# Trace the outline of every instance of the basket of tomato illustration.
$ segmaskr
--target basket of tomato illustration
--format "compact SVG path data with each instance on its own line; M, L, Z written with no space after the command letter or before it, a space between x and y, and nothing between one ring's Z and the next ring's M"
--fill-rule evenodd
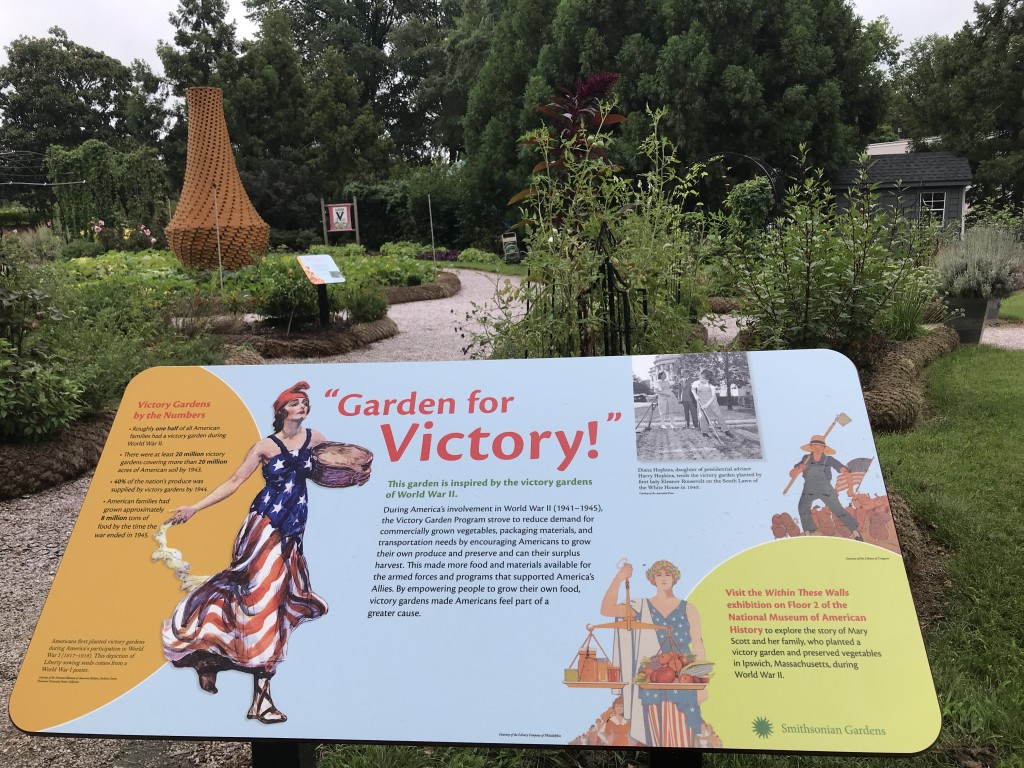
M338 488L360 486L366 483L370 477L373 454L367 449L357 445L338 442L323 442L311 450L312 469L310 479L317 484L325 487Z
M691 654L686 654L673 651L663 651L653 658L645 659L639 671L632 681L643 689L666 690L701 690L707 686L714 666L713 662L698 660Z

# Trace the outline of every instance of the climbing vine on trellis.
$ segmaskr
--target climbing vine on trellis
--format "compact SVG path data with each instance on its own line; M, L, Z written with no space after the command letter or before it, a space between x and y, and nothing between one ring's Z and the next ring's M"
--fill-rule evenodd
M51 179L72 177L84 180L83 184L54 186L57 204L59 228L66 241L81 237L92 238L95 234L93 228L99 220L111 233L119 233L117 238L127 243L129 239L120 235L124 230L134 231L144 226L151 231L154 238L162 241L164 228L168 221L166 185L162 164L153 148L142 147L128 151L120 151L99 140L88 140L78 147L70 149L54 146L49 148L46 158L47 171Z

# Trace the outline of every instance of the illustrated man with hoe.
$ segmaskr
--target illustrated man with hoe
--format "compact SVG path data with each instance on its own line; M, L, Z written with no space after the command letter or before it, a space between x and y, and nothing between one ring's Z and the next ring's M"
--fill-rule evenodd
M852 481L848 467L834 458L835 451L825 443L825 436L815 434L809 443L802 446L801 450L808 452L789 472L791 482L799 475L803 474L804 484L798 504L798 510L805 535L818 532L811 513L811 507L815 501L820 500L844 526L851 531L854 539L863 541L856 520L839 501L838 494L833 485L833 470L837 471L845 476L848 481Z

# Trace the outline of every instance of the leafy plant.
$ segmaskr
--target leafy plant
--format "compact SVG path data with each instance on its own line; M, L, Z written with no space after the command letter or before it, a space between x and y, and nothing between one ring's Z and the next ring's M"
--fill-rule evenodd
M41 330L62 320L65 316L53 303L51 297L42 287L44 271L24 263L25 254L14 245L0 241L0 439L7 441L30 441L44 438L73 421L81 411L80 390L70 376L67 361L43 341Z
M736 184L726 196L725 207L731 218L743 232L749 234L762 229L767 225L774 203L770 181L763 176Z
M457 260L458 262L485 264L498 263L501 261L500 257L494 252L472 247L462 250L459 254Z
M701 254L690 236L694 217L682 213L704 169L698 167L681 171L672 146L659 134L658 125L663 113L651 113L652 133L640 146L651 170L634 184L606 159L605 150L612 140L603 127L611 122L608 105L601 106L589 81L580 81L574 94L555 100L545 114L564 108L567 113L554 121L555 128L530 132L522 141L543 154L531 179L531 187L513 198L512 202L525 201L524 220L531 278L515 286L506 283L495 296L495 310L478 310L474 317L483 330L473 338L478 353L501 357L536 356L588 356L613 351L605 342L608 333L630 333L633 353L683 351L703 344L695 325L707 308L699 265ZM620 281L622 315L613 315L607 297L607 280ZM604 76L597 83L607 87L612 80Z
M7 442L21 442L41 440L69 424L82 413L83 407L79 397L81 389L67 373L65 366L50 356L25 357L18 355L14 347L5 339L0 339L0 440Z
M944 243L935 259L940 281L939 288L944 295L952 297L1004 298L1010 295L1024 278L1024 246L1009 229L991 225L977 225L968 230L962 241Z
M821 172L808 169L805 149L801 159L805 169L804 178L787 191L783 216L757 241L758 249L734 253L734 275L757 343L764 348L831 348L856 358L860 346L868 344L882 329L882 319L897 299L923 306L936 297L932 270L923 264L929 261L936 241L933 231L894 212L881 211L877 189L869 184L864 163L845 210L837 210Z
M380 253L385 256L397 259L407 258L414 259L421 253L428 253L432 250L430 245L423 245L409 241L385 242L380 249ZM445 250L444 246L435 248L443 252Z
M289 332L294 326L315 324L320 316L317 291L310 283L305 273L293 255L283 254L269 254L257 263L229 275L225 275L223 293L226 305L235 311L256 313L262 315L272 323L284 325ZM341 311L341 287L330 284L327 288L328 311L333 312Z
M350 285L344 293L342 302L352 322L359 323L372 322L386 317L388 308L388 301L381 287L376 282L359 285Z
M64 245L61 252L61 257L70 260L80 258L90 258L98 256L107 250L102 244L91 240L79 239L73 239Z
M87 413L103 411L116 402L130 379L146 368L161 365L192 365L215 364L221 361L218 344L203 327L181 322L181 304L196 290L183 280L181 284L150 274L144 270L104 272L101 276L83 280L73 265L60 264L60 268L67 270L60 294L61 304L70 320L46 330L45 338L49 347L60 350L67 362L69 374L80 388L82 402Z

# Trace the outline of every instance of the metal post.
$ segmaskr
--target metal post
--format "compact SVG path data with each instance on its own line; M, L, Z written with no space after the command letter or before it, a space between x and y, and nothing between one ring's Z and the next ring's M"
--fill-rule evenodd
M212 187L214 197L215 213L215 228L220 282L220 286L222 293L224 288L223 277L223 269L221 247L220 229L219 222L219 204L217 190L217 185L215 182Z
M326 328L330 323L330 316L328 303L327 288L326 284L316 284L318 298L319 320L321 328Z
M648 760L649 768L701 768L702 762L702 752L698 750L684 749L686 750L653 749L648 751Z
M433 262L434 261L436 265L436 252L433 221L432 216L432 206L430 194L428 192L428 213L430 224L432 251Z
M357 198L353 195L353 223L355 231L356 245L361 244L360 235L360 231L358 211L358 203Z
M323 231L324 243L325 246L329 246L327 216L324 198L320 196L321 215Z
M252 768L316 768L316 744L309 742L285 741L268 741L252 741Z

